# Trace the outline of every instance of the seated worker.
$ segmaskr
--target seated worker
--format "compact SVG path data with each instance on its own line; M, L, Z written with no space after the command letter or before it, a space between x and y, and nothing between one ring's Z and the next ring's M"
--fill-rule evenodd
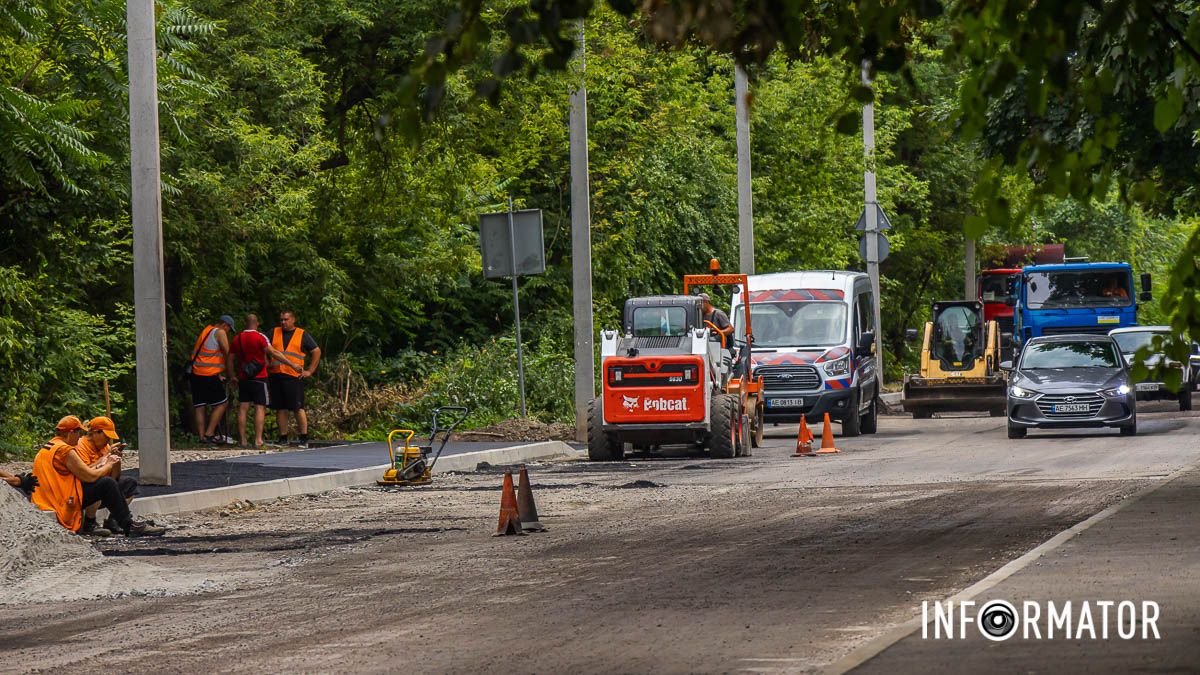
M76 444L76 451L84 464L93 469L100 469L107 456L114 456L116 460L109 460L104 469L106 475L115 480L120 491L127 503L131 502L138 488L137 480L121 474L122 451L126 444L120 443L113 445L109 441L119 439L112 421L109 417L97 417L87 423L87 434ZM86 506L81 533L97 536L109 536L119 529L119 523L110 515L103 527L98 527L95 519L99 504L95 503Z
M0 481L4 482L23 493L27 499L30 499L33 492L37 486L37 481L36 477L28 473L20 475L16 475L0 470Z
M1125 299L1129 298L1128 292L1119 284L1118 278L1114 275L1110 275L1107 280L1106 286L1101 292L1102 297Z
M38 481L38 488L33 494L33 503L42 510L53 511L62 526L74 532L81 531L84 507L98 502L108 509L121 531L130 536L162 535L166 529L134 520L115 480L107 474L109 465L120 460L111 453L102 459L98 468L93 468L84 463L74 447L83 435L84 426L76 416L66 416L57 424L55 438L42 447L35 458L33 472Z

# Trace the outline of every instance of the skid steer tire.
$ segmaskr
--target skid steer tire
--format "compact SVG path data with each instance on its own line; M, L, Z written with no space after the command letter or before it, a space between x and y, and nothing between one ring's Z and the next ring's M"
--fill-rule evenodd
M588 457L590 461L616 461L622 459L624 452L624 444L617 441L604 432L602 428L602 413L598 400L592 400L588 406Z
M733 396L725 394L714 396L712 406L712 427L708 444L710 457L714 459L727 459L735 457L738 441L737 434L737 419L738 413L737 399Z

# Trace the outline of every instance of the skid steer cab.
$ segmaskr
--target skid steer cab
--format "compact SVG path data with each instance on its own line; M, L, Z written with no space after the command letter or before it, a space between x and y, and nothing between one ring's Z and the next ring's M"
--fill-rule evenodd
M925 325L923 339L914 328L907 330L907 338L912 341L922 340L920 373L905 377L902 406L916 419L929 419L935 412L985 411L994 416L1005 415L1007 391L1005 374L999 368L1003 346L998 321L984 321L984 304L978 301L937 301L931 305L931 320Z
M713 325L703 320L703 300L688 292L697 285L731 285L744 294L746 275L721 275L714 259L713 274L684 276L685 294L641 297L625 301L621 330L601 330L601 358L602 396L589 404L588 454L592 461L621 460L627 447L643 451L659 450L664 445L687 444L707 448L712 458L729 458L750 454L750 447L758 447L762 439L761 381L748 380L752 331L747 332L747 339L733 344Z

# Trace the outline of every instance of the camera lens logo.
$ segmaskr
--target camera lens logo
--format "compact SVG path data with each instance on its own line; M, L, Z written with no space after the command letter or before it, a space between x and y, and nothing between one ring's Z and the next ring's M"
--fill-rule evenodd
M1015 607L1006 601L1002 600L991 600L980 609L978 616L978 624L984 637L993 641L1004 641L1013 636L1017 631L1017 613Z

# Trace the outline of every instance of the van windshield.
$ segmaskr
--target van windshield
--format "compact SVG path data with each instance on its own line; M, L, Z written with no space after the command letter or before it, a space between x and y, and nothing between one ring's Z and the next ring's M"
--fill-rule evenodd
M798 302L774 302L752 303L750 309L755 340L754 347L762 348L807 347L824 347L842 344L846 338L847 304L840 302L818 301L802 301ZM733 318L737 339L745 340L744 314L739 309Z

